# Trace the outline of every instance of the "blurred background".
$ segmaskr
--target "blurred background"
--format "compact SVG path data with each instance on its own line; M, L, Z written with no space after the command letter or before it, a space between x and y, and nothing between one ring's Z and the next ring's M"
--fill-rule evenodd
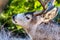
M13 24L12 21L12 15L24 12L29 12L33 11L42 10L43 9L41 5L38 0L0 0L0 29L2 25L3 25L6 31L11 31L15 34L14 35L18 34L22 34L22 36L23 36L25 32L21 26ZM60 5L60 0L56 0L55 5L57 7L59 7ZM55 20L56 21L59 23L60 23L60 14L59 16L58 14L59 18L58 16Z

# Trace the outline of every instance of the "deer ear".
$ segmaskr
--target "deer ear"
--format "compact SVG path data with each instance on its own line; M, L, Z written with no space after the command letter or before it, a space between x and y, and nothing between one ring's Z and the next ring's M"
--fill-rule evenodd
M54 8L51 10L45 14L44 13L44 17L42 18L44 18L44 22L47 22L51 20L55 17L57 16L57 8Z

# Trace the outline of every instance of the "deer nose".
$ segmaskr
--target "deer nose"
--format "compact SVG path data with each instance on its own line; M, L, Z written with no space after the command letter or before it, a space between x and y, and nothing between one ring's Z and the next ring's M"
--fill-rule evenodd
M17 15L13 15L12 19L13 17L13 20L15 20L15 16Z

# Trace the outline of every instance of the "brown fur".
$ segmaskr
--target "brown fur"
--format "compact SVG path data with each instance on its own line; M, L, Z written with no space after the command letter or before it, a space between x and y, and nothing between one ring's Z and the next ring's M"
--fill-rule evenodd
M6 6L9 0L0 0L0 12L2 12L5 7L6 9L5 5Z

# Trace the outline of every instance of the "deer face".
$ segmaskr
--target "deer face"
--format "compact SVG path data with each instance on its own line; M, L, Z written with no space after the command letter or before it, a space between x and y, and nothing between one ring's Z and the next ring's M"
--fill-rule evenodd
M34 25L40 20L41 22L42 18L41 16L34 16L34 12L27 12L29 13L22 14L18 14L13 16L13 23L23 26L24 26L28 27L28 25Z
M51 20L55 17L57 13L56 14L56 10L58 9L54 8L53 9L45 14L44 13L44 17L43 18L43 14L42 14L38 16L35 16L33 15L40 12L30 12L22 14L18 14L13 16L13 21L14 23L22 26L26 26L26 27L30 25L36 25L38 22L40 24L42 22L47 22Z
M25 26L29 24L32 19L32 15L28 13L29 14L18 14L13 16L13 23L23 26Z
M13 18L13 22L19 25L21 25L25 26L26 25L31 21L32 17L31 15L27 15L21 14L16 14L18 15L14 15Z

